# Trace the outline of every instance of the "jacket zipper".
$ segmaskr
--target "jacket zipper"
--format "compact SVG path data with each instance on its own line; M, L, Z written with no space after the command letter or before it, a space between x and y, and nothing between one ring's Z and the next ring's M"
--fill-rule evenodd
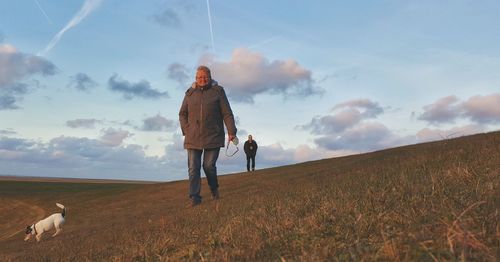
M201 94L200 105L201 103L200 110L200 135L203 134L203 105L204 89L205 88L201 88Z

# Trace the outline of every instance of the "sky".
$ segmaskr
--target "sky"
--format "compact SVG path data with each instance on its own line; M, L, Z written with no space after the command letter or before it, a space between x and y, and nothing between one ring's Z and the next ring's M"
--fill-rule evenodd
M277 0L273 1L159 0L144 1L98 0L59 1L55 0L0 0L0 175L169 181L187 179L187 157L177 115L185 92L192 82L198 65L210 66L213 78L226 90L237 124L240 150L234 157L226 157L226 148L221 149L217 167L220 175L247 170L242 144L250 133L259 145L256 162L257 169L374 151L394 147L500 130L500 1L431 0L324 1ZM237 149L232 145L227 154Z

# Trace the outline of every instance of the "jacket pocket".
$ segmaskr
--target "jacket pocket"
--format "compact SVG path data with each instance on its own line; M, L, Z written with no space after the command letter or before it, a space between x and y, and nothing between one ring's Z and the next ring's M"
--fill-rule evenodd
M185 143L191 144L195 143L195 133L196 135L195 125L189 123L186 125L185 136Z

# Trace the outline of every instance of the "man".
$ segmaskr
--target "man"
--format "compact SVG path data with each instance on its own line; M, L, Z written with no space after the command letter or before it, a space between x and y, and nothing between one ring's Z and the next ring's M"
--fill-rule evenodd
M234 139L237 131L232 111L224 90L216 81L212 80L209 67L203 66L198 66L195 81L186 92L179 113L179 119L184 139L184 147L187 151L188 156L189 194L192 207L200 204L202 199L200 195L201 187L201 177L200 170L202 165L209 186L211 191L212 199L217 200L219 196L216 164L221 146L224 147L225 138L224 123L228 131L228 142Z
M255 158L258 146L257 145L256 141L254 140L253 139L252 135L249 135L247 140L244 145L244 150L246 155L247 161L247 172L251 171L250 170L250 159L252 162L252 171L255 171Z

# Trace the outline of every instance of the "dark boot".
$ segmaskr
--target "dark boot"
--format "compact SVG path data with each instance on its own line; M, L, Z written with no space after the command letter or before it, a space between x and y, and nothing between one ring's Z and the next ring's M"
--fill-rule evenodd
M213 192L212 193L212 200L218 200L220 197L218 190Z

